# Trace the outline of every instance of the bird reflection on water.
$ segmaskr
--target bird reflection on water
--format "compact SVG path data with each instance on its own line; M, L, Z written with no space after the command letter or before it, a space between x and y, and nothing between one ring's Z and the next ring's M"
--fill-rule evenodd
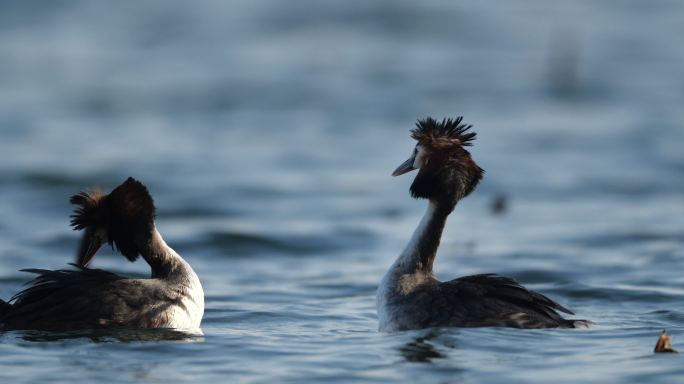
M429 363L435 359L440 359L445 358L448 356L438 350L433 343L441 334L439 330L431 329L426 333L416 336L409 342L399 348L400 353L408 362ZM455 345L447 345L451 348L455 348Z
M100 329L69 331L60 332L48 331L12 331L25 341L36 342L65 341L67 340L86 339L96 343L123 342L148 342L171 341L198 342L204 342L204 337L200 335L184 332L172 329L148 329L118 328L116 329Z

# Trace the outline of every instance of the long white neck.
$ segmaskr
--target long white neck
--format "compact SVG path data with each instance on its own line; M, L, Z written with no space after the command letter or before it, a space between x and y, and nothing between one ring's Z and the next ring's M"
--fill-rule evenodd
M425 214L413 234L409 243L384 276L378 288L376 302L380 330L391 330L397 316L397 310L392 303L399 301L405 296L424 284L435 279L432 271L433 263L447 217L451 209L431 201L428 206Z
M155 227L153 229L148 241L141 249L141 255L150 266L152 274L152 278L166 279L177 278L184 274L190 273L194 274L194 272L187 262L165 242L161 235Z
M403 273L412 273L418 271L426 273L432 273L434 260L439 246L441 237L448 215L452 211L441 206L437 202L430 201L424 215L406 247L395 262L393 267L398 269Z
M167 245L158 231L154 228L148 244L143 250L142 255L151 268L151 277L165 282L170 289L178 294L178 298L182 301L183 306L187 308L188 318L178 317L182 320L182 324L173 324L173 328L197 328L198 330L204 311L204 294L202 286L198 277L192 268L177 252Z
M426 280L433 278L433 263L447 217L451 211L431 201L426 212L405 249L396 260L387 272L379 286L378 299L383 301L392 295L401 294L406 294Z

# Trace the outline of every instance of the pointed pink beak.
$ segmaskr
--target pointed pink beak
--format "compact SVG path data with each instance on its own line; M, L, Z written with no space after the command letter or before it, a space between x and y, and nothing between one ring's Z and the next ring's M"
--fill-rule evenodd
M96 235L94 231L90 230L86 230L82 238L77 256L77 265L84 268L87 266L94 257L102 244L102 240Z
M416 169L413 165L415 161L415 156L412 156L396 168L392 174L392 176L399 176L409 172Z

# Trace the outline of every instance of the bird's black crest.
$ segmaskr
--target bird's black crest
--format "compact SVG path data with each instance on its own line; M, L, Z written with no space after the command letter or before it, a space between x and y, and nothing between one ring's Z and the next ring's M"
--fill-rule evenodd
M155 216L155 208L153 200L147 188L142 183L131 177L129 177L126 181L114 189L107 197L111 205L110 209L124 220L144 220L153 221Z
M440 122L430 117L417 121L416 127L411 132L412 137L418 141L427 151L426 159L418 172L410 189L411 195L415 198L424 198L444 202L452 206L459 200L465 197L473 191L481 179L484 171L474 162L470 154L464 147L471 146L476 136L476 132L468 132L472 126L462 123L462 116L455 119L444 119Z
M446 118L439 122L431 117L416 121L416 127L411 132L411 137L423 144L435 148L442 148L455 145L464 146L470 146L476 137L476 132L468 132L472 125L462 123L463 117L459 115L456 119Z
M108 242L132 262L139 256L140 251L137 245L140 238L149 234L153 226L155 215L155 208L153 200L147 189L141 182L129 177L126 181L117 187L109 195L104 195L98 192L82 192L71 197L70 202L77 206L71 218L71 225L75 230L90 229L106 230Z
M88 227L92 227L100 224L102 220L102 203L105 196L99 191L94 191L88 192L84 191L70 197L70 203L77 206L70 218L71 218L70 225L76 230L81 230Z
M143 236L148 236L153 226L155 214L154 202L146 187L138 181L130 177L125 182L113 190L107 197L110 211L110 221L108 231L108 237L114 247L132 262L140 255L137 239Z

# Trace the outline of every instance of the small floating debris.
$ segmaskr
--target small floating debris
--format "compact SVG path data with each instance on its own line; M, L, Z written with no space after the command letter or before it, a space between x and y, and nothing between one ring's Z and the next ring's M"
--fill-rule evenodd
M663 330L660 335L654 349L654 353L677 353L679 352L671 347L670 338L667 334L665 330Z
M491 200L489 207L491 214L496 215L501 215L505 214L508 210L509 203L507 196L503 195L497 195Z

